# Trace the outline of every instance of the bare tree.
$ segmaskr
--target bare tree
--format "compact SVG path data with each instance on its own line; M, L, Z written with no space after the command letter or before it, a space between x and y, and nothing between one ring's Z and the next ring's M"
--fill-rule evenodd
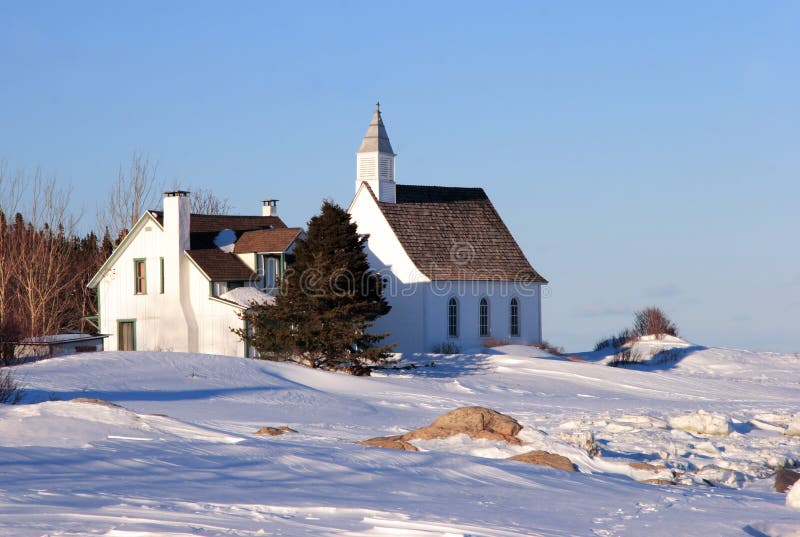
M108 229L115 247L133 226L145 210L155 207L159 200L162 183L157 176L157 163L151 163L149 159L135 152L127 172L120 166L116 182L112 186L104 203L98 209L97 216L98 230Z
M193 189L190 196L191 202L191 212L196 214L219 215L225 215L230 213L231 207L228 199L219 197L209 189Z
M12 283L16 293L16 304L23 334L28 336L55 333L76 319L72 318L81 298L77 292L82 275L75 268L75 251L70 242L74 237L77 218L68 212L71 192L57 187L55 178L46 179L38 169L29 181L31 200L28 210L29 218L27 224L21 216L15 219L13 232L6 238L9 254L13 256L10 266Z

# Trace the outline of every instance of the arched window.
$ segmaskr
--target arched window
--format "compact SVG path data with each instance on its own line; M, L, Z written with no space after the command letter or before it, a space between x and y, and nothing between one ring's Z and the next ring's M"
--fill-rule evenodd
M520 320L519 303L517 298L512 298L510 304L510 337L520 337Z
M480 300L479 313L479 331L481 337L487 337L490 335L489 320L489 306L488 301L485 297Z
M448 305L448 336L453 338L458 337L458 301L454 298L450 298Z

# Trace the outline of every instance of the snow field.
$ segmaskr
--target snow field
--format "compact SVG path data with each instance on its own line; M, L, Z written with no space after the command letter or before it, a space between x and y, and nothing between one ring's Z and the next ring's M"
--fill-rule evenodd
M788 434L800 408L800 365L794 356L699 348L672 365L638 369L604 367L601 357L586 354L584 362L565 360L528 347L508 347L466 356L406 356L401 363L417 362L421 367L362 378L240 358L170 353L107 353L59 358L16 367L15 374L28 388L23 406L0 407L0 450L5 478L0 493L0 535L63 535L471 535L475 536L562 535L797 535L800 512L786 507L795 503L770 489L772 468L798 460L800 437ZM467 405L487 406L516 418L523 425L521 446L457 436L442 440L414 441L420 452L405 452L355 445L356 440L405 432L428 423L448 410ZM505 459L537 448L569 457L581 471L574 474ZM299 431L275 437L253 436L257 428L286 425ZM69 402L77 397L104 399L121 407ZM645 480L673 481L683 486L646 485Z

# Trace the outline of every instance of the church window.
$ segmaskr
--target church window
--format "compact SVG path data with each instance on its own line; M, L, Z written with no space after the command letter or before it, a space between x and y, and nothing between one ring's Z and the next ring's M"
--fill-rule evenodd
M453 338L458 337L458 301L454 298L450 298L448 305L448 336Z
M520 335L519 303L517 298L512 298L510 304L510 337L519 337Z
M490 335L489 320L489 306L488 301L485 297L480 300L479 311L479 331L481 337L487 337Z

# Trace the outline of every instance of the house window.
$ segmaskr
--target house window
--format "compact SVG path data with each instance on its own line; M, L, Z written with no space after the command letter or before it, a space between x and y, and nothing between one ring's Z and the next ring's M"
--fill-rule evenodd
M479 331L481 337L487 337L490 335L489 322L489 306L487 298L482 298L480 302L479 309Z
M134 290L135 294L146 294L147 290L146 285L146 263L145 259L134 259L134 275L135 279L134 284Z
M132 351L136 350L135 320L120 320L118 323L118 350L125 351Z
M520 335L519 303L517 298L512 298L510 304L510 337L519 337Z
M281 275L280 272L280 257L273 255L259 255L259 272L262 277L263 289L273 289L278 287L278 282Z
M164 295L164 288L165 290L164 281L164 259L162 256L160 259L160 293Z
M448 303L448 336L453 338L458 337L458 303L455 298L451 298Z
M245 285L245 281L214 281L210 283L211 296L218 297L226 293L231 290L241 287Z

